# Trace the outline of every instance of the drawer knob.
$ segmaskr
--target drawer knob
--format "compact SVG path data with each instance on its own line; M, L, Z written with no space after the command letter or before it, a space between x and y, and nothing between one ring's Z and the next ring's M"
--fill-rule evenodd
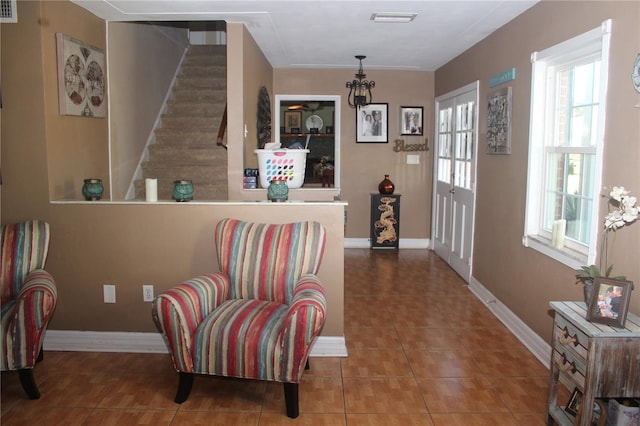
M558 335L557 339L561 344L567 346L565 345L573 344L576 348L579 344L579 342L577 334L574 334L572 337L569 332L569 331L566 326L562 329L562 332Z
M577 373L577 369L574 361L569 361L565 354L563 353L560 358L560 363L558 366L560 370L561 371L565 373L567 372L571 372L573 374Z

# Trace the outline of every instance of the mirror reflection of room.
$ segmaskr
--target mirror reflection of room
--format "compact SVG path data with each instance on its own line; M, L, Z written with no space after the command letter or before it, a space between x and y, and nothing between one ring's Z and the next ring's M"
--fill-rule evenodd
M306 164L304 187L333 187L335 172L335 101L309 100L281 100L280 105L280 127L279 131L281 148L293 149L298 148L308 149Z

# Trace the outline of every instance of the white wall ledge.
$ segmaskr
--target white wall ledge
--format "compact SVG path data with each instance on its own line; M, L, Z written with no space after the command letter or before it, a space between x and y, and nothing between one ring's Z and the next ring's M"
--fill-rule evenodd
M178 202L171 200L160 200L156 202L148 202L141 200L121 200L117 201L103 200L94 201L76 200L51 200L50 204L71 205L69 204L78 205L174 205L178 206L191 205L213 205L236 206L261 204L278 206L285 205L295 205L299 206L304 205L338 205L347 206L349 202L343 201L314 201L290 200L283 202L273 202L266 200L258 200L218 201L194 200L187 202Z

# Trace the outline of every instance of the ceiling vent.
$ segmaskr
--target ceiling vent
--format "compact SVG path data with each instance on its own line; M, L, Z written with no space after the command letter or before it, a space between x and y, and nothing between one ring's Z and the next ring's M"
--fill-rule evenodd
M16 0L0 0L0 23L13 23L17 22L17 9Z
M412 21L417 17L417 13L398 13L381 12L377 13L373 13L369 19L377 23L408 23Z

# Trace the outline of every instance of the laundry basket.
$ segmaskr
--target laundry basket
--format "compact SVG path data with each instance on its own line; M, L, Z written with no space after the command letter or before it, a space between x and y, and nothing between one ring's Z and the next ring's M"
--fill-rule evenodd
M267 188L273 179L282 179L286 181L289 189L299 188L303 185L304 181L306 165L306 157L309 150L303 149L280 149L274 150L258 149L254 151L258 157L260 183L263 188Z

